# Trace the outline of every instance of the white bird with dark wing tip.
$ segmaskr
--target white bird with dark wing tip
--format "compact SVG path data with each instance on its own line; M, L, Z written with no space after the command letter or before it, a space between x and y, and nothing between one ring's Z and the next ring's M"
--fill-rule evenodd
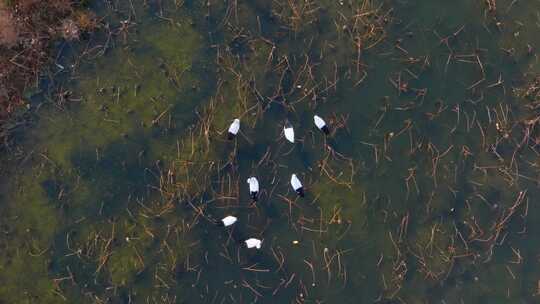
M250 194L253 201L257 201L258 200L259 184L259 183L256 177L251 177L247 179L247 183L249 184Z
M255 248L260 249L262 244L262 241L258 239L254 238L250 238L244 241L244 242L247 248Z
M227 227L233 225L237 220L237 218L233 216L229 215L219 221L216 222L217 225L223 227Z
M240 120L238 119L234 119L230 126L228 130L228 139L231 140L236 136L240 128Z
M317 115L314 115L314 122L317 128L323 132L327 135L330 133L329 129L326 123L322 118Z
M295 136L294 135L294 130L291 124L287 121L284 126L284 135L287 140L292 143L294 143Z
M302 184L296 175L297 174L292 174L290 182L294 190L300 197L304 197L304 192Z

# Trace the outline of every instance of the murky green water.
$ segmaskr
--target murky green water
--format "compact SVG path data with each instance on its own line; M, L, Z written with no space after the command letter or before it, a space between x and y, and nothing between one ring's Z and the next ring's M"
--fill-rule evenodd
M60 73L58 86L73 93L65 98L45 92L33 98L34 125L17 134L17 144L2 164L3 179L0 200L0 303L537 303L540 291L538 184L538 91L526 92L540 69L535 49L539 46L540 2L536 1L338 1L211 1L107 2L95 4L110 26L90 41L64 47L62 63L70 73ZM256 174L262 186L260 201L252 205L245 179ZM261 251L245 250L234 241L242 236L254 236L264 239ZM305 185L307 197L298 199L288 184L291 173L297 173ZM231 143L225 139L227 127L236 116L242 119L241 135ZM312 117L315 113L327 119L333 133L327 137L314 128ZM228 214L240 217L231 231L216 227L212 221ZM281 136L284 121L293 123L298 141L291 145ZM86 48L88 56L82 62L75 58Z

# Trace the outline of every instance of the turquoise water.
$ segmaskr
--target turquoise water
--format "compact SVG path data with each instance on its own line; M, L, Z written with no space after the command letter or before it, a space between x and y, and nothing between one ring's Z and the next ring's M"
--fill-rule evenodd
M44 83L42 93L33 96L30 109L33 124L17 133L10 155L2 163L4 175L0 200L0 303L517 303L536 303L539 293L537 196L538 192L538 91L532 87L539 68L537 56L540 3L536 1L473 2L469 1L288 1L223 1L99 2L94 5L110 25L87 41L62 46L61 66L54 87L72 92L63 99ZM262 185L259 203L251 204L246 179L255 174ZM263 238L262 250L246 250L234 241L242 236ZM288 183L291 173L296 173L305 184L306 198L297 198ZM240 219L230 231L215 226L212 221L232 213ZM239 116L242 122L241 133L233 142L225 139L229 123ZM325 118L333 132L327 137L313 127L313 113ZM292 145L281 136L285 121L293 123L298 141Z

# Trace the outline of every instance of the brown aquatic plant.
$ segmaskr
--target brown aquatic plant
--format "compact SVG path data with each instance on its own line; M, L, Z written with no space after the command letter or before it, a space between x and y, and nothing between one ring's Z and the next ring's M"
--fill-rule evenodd
M94 12L88 11L85 11L78 13L75 18L75 21L80 30L83 31L89 32L93 31L97 29L99 25L99 22L97 17Z
M10 48L14 46L18 43L19 35L18 24L11 13L6 9L0 1L0 46Z
M23 92L29 88L37 86L43 66L49 63L54 59L51 41L61 37L69 41L78 40L83 32L89 32L95 30L98 26L99 21L92 12L83 8L81 1L61 0L48 1L30 0L14 0L12 1L0 1L0 118L9 118L19 106L26 103L23 97Z
M78 40L80 37L80 31L79 27L76 22L71 19L65 19L62 23L60 27L60 32L63 38L69 41Z
M73 1L69 0L53 0L55 1L50 1L50 5L54 8L54 10L58 11L62 13L67 13L72 12L74 8L74 4Z

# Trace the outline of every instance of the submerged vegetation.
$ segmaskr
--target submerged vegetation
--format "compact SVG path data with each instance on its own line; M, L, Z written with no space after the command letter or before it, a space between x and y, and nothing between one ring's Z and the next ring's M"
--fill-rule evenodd
M56 79L56 88L65 94L45 93L34 97L35 126L21 135L11 160L5 162L0 202L0 302L19 303L491 303L535 302L540 294L538 257L539 213L533 201L539 193L539 79L536 51L539 5L510 1L421 1L413 4L396 1L317 1L275 0L271 1L147 1L96 2L93 9L103 16L103 28L89 45L79 46L56 62L70 72ZM71 40L95 25L95 17L69 11L54 27L57 34ZM248 251L236 242L244 236L264 239L260 251ZM256 175L261 185L258 203L253 203L245 180ZM300 176L307 196L300 199L288 184L292 172ZM241 120L241 130L233 141L226 140L227 129L234 117ZM214 226L214 222L232 213L239 219L229 230ZM328 137L313 126L313 114L323 116L330 129ZM286 120L294 126L296 143L288 143L281 134ZM25 32L3 29L3 39ZM20 43L2 48L13 52Z

